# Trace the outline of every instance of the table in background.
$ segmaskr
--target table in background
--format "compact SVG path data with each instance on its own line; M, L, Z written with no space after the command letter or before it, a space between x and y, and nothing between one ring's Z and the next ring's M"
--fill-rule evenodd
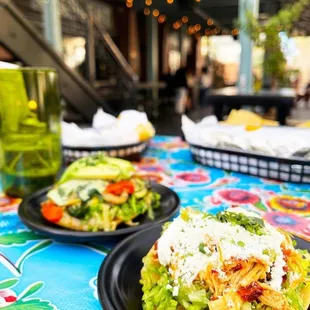
M54 309L67 310L101 309L97 294L97 273L102 262L110 250L114 245L110 243L99 245L65 244L46 239L28 230L20 221L16 213L16 206L19 200L12 200L2 197L0 201L0 291L5 290L12 296L18 296L12 309L50 310ZM204 167L193 162L187 145L179 138L157 136L151 143L150 147L142 161L137 164L138 169L151 179L173 188L180 196L182 207L190 206L213 214L223 210L232 205L239 204L260 213L270 223L298 235L310 242L310 193L309 186L283 183L262 179L241 174L225 172L219 169Z
M210 91L207 97L207 104L213 105L214 113L219 120L223 120L224 108L226 106L232 109L233 108L239 109L243 106L260 106L264 108L268 108L275 107L277 110L277 121L282 125L286 125L286 117L289 116L291 110L293 106L295 97L295 93L293 89L287 89L285 88L277 90L264 90L257 92L245 93L241 92L235 87L228 87Z

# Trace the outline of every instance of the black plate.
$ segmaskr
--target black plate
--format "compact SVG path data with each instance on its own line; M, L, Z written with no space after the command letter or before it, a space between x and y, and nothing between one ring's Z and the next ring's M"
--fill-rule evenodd
M105 310L138 310L142 309L141 301L142 295L141 285L139 284L140 276L140 271L142 267L142 259L149 251L155 242L160 237L161 229L162 229L161 225L156 225L130 236L117 245L104 261L100 269L98 276L98 293L101 304ZM310 250L310 243L307 242L296 237L297 247L301 249L306 249Z
M135 220L140 221L140 225L133 227L120 226L116 231L110 232L84 232L74 231L54 225L43 218L40 211L40 204L47 199L46 196L51 187L46 188L27 197L23 200L18 210L18 214L23 223L31 229L39 233L56 240L68 242L88 242L93 241L100 242L110 240L117 240L125 236L133 233L155 224L166 222L178 212L180 205L180 200L176 193L170 189L157 183L152 183L152 190L160 194L161 196L161 203L160 208L154 211L155 219L151 220L145 215L139 217Z

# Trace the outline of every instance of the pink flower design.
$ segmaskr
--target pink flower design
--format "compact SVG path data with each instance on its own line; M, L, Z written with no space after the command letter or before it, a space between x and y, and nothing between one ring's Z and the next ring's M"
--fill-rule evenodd
M283 229L286 230L298 233L308 228L309 222L305 219L301 217L295 215L282 212L267 212L269 213L265 213L264 218L272 225Z
M190 183L205 183L209 182L210 179L208 175L204 173L198 172L185 172L183 173L177 174L175 177L180 180Z
M9 289L3 289L5 290L0 290L0 308L8 306L16 302L17 298L17 296L15 292Z
M233 204L238 204L242 205L249 204L256 204L261 201L260 200L259 196L256 195L246 190L240 189L224 189L216 192L216 195L221 199L228 203Z

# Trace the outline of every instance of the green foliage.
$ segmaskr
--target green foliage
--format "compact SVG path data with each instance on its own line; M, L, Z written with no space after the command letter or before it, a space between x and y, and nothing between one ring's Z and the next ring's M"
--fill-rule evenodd
M247 14L247 21L246 30L256 45L265 48L266 60L264 63L264 72L276 80L281 80L285 74L286 60L281 49L281 41L279 36L279 32L283 31L290 35L293 29L294 23L299 17L306 5L310 4L310 0L300 0L282 9L275 15L270 18L262 24L260 24L253 14L249 12ZM264 32L265 37L259 36Z

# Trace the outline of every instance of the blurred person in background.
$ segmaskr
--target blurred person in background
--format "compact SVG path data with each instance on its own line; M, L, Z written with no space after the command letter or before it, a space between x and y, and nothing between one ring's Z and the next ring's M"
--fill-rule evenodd
M202 68L200 80L200 105L206 104L206 101L209 90L211 88L212 84L212 74L207 66L206 66Z
M190 106L189 93L189 89L187 75L187 69L184 67L180 67L182 68L178 69L174 77L174 82L176 94L175 109L176 113L180 114L184 114L189 106Z

